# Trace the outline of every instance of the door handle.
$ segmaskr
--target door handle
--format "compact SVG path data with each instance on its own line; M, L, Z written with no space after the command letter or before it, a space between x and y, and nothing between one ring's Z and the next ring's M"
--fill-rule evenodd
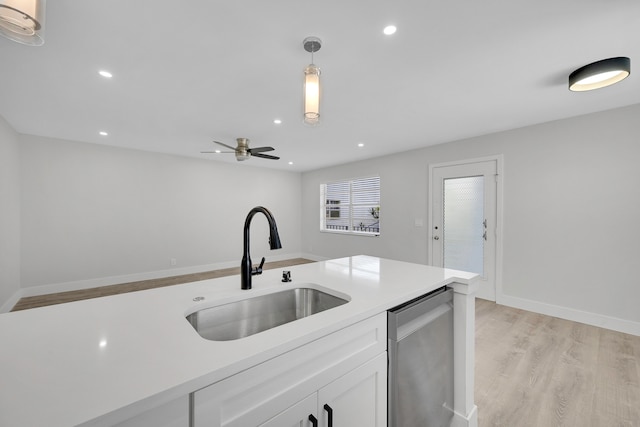
M432 238L435 240L439 240L439 235L438 237L437 235Z
M308 418L312 425L312 427L318 427L318 421L316 417L314 415L310 414Z

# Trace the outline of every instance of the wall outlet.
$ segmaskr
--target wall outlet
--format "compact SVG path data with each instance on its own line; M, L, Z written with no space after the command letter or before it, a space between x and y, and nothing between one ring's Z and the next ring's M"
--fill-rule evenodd
M176 266L177 264L177 259L173 258L171 258L170 261L170 265L172 266Z

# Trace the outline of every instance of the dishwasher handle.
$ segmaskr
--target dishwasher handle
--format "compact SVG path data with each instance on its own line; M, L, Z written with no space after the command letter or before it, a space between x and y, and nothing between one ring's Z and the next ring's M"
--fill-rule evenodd
M388 312L388 338L391 340L397 340L427 323L434 318L438 317L452 308L453 294L453 289L443 288L440 291L426 295L425 297L415 300L409 304L402 305Z

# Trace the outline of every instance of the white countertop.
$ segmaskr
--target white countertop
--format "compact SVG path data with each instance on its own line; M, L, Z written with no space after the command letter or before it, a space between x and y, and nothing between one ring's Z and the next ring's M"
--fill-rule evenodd
M270 270L253 277L253 290L241 290L239 275L4 314L0 314L0 426L67 427L90 422L108 425L182 396L277 355L391 308L439 287L455 282L469 284L477 278L475 274L365 256L356 256L290 267L293 282L281 283L281 270ZM198 309L294 287L316 287L351 299L347 304L235 341L215 342L202 339L184 317ZM194 302L194 297L204 297L204 301Z

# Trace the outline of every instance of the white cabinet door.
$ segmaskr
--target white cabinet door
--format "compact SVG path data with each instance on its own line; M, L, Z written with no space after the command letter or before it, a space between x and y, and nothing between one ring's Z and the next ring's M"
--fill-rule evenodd
M333 417L333 426L338 427L364 426L371 427L385 427L387 423L387 353L385 352L341 377L319 390L318 395L318 413L320 417L320 426L329 426L329 417Z
M277 415L266 422L260 425L260 427L306 427L313 426L310 416L317 418L317 393L313 393L313 394Z
M318 420L317 426L354 427L352 426L385 427L387 422L387 353L385 352L334 381L266 422L259 427L306 427L315 425L311 420L311 416Z

